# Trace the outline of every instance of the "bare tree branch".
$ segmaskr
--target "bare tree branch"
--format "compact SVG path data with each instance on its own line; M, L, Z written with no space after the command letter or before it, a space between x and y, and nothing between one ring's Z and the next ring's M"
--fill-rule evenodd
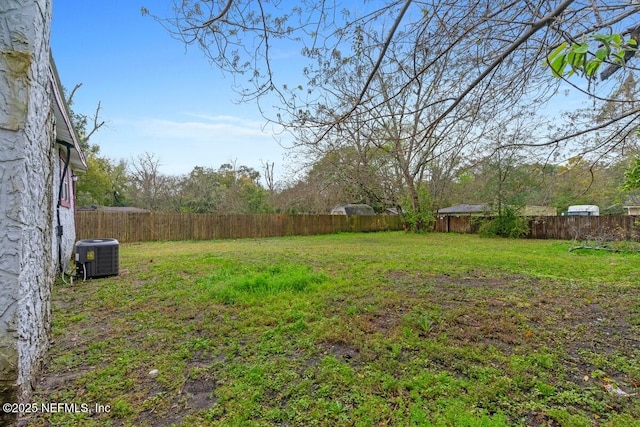
M227 14L231 7L233 3L233 0L228 0L227 3L217 16L215 16L202 24L203 27L208 27L213 23L221 19Z
M511 54L534 35L539 30L561 15L574 0L564 0L557 8L542 19L532 25L530 29L513 43L499 55L495 59L478 77L474 79L446 110L432 123L432 126L438 123L456 108L463 99L482 81Z
M351 110L344 115L343 117L350 115L362 101L374 77L378 71L383 61L387 51L399 25L411 4L411 0L406 0L404 5L395 20L392 27L387 34L387 36L377 60L364 84L364 85Z
M542 143L513 144L507 145L510 147L518 146L537 147L544 147L557 145L558 143L569 140L600 130L605 129L616 123L621 121L628 117L635 116L634 119L640 118L640 108L637 107L620 115L596 125L567 134L561 136Z
M74 104L73 103L73 98L76 92L82 85L82 83L77 83L74 87L71 92L67 98L67 103L70 105Z
M93 122L91 130L84 137L85 141L88 141L94 133L104 126L106 122L104 120L100 121L99 116L99 115L101 108L101 101L99 101L93 116Z

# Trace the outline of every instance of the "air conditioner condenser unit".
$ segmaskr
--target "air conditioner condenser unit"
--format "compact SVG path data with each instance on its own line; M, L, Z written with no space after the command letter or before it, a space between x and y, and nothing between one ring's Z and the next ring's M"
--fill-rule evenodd
M84 280L91 278L95 278L119 275L119 243L116 239L106 238L99 239L89 239L76 242L75 247L76 275Z

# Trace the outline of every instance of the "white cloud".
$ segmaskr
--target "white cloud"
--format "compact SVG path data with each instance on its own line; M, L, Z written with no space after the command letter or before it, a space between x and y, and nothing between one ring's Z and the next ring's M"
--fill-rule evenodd
M182 114L185 115L183 116L196 118L203 119L210 122L225 122L238 123L242 124L246 126L254 127L255 126L260 127L264 125L262 121L250 120L236 116L228 115L215 115L199 113L186 112Z
M260 170L263 161L272 161L276 163L276 168L281 170L285 150L275 141L278 136L264 128L264 123L254 120L248 120L236 116L196 114L185 114L189 120L182 121L159 118L121 119L113 121L110 131L102 132L100 144L101 152L110 157L128 159L135 158L146 152L155 154L160 160L163 173L175 175L187 173L196 166L217 167L230 161L236 161L240 165L245 165Z
M247 121L237 118L222 116L218 116L215 120L203 121L179 121L159 119L144 119L134 123L143 135L166 140L204 142L219 141L224 142L239 139L249 141L256 138L263 139L272 139L272 134L262 130L260 123Z

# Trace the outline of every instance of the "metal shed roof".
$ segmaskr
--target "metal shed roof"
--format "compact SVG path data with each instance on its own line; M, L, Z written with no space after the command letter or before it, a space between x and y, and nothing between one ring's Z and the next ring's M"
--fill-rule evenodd
M487 202L482 204L460 204L445 208L439 209L437 214L447 214L451 215L456 214L470 214L483 213L491 211L491 207Z

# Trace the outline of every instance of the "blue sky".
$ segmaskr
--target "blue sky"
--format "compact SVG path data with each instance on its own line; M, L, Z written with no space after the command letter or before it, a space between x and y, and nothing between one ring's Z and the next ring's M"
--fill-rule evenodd
M69 90L79 83L83 84L74 97L73 110L92 116L99 101L102 105L101 118L108 123L91 140L100 146L102 155L116 159L130 159L147 152L154 153L160 160L162 173L174 175L189 173L195 166L216 167L231 161L261 170L261 162L274 162L277 177L285 172L285 151L278 143L279 136L266 124L255 104L236 104L237 95L232 91L232 80L210 65L202 52L195 47L186 48L180 41L174 39L152 18L142 16L140 10L143 5L159 15L167 14L170 1L148 0L53 0L53 14L51 44L54 57L63 85Z

